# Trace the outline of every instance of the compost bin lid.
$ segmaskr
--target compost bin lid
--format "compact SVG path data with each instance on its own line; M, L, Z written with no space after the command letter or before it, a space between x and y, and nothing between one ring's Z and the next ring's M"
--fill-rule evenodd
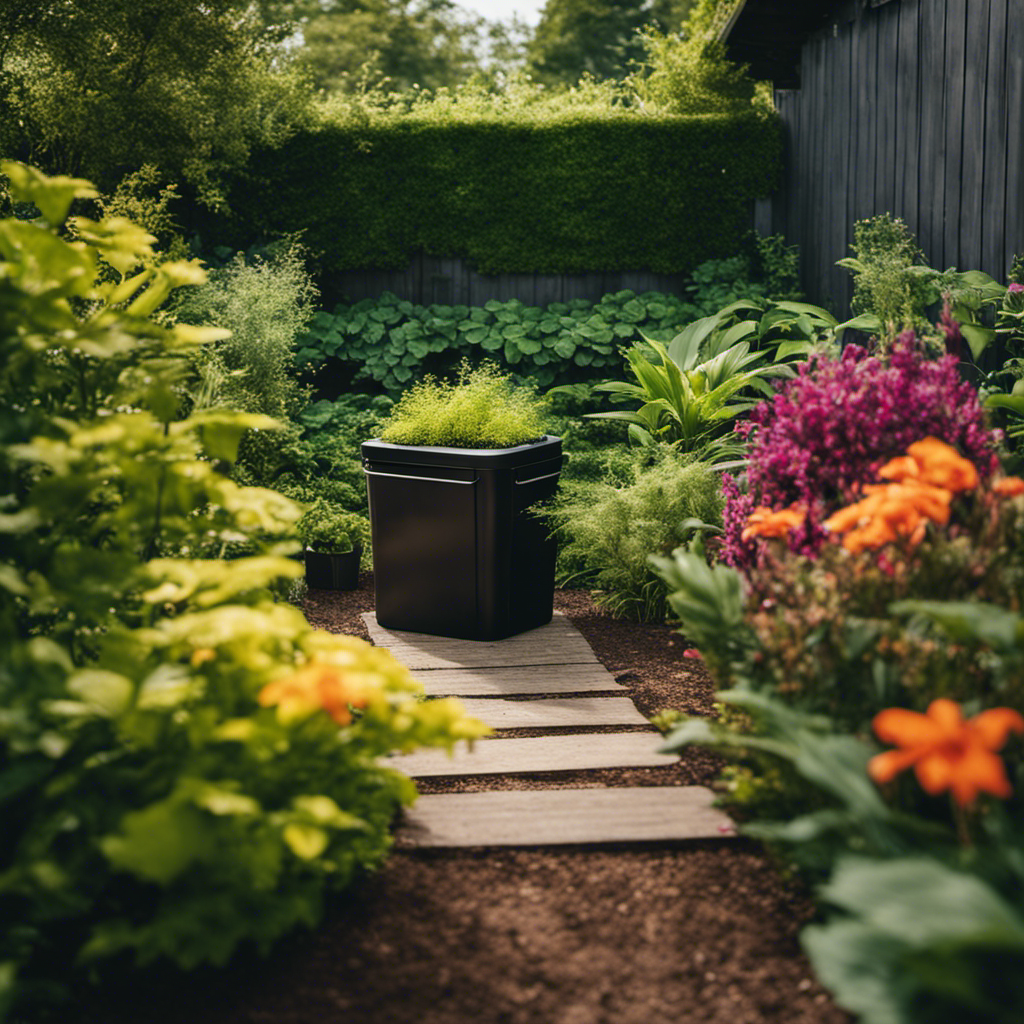
M493 449L482 449L403 445L386 442L376 439L363 442L361 446L364 462L455 467L499 468L516 467L555 458L561 456L561 437L546 435L540 440L511 448Z

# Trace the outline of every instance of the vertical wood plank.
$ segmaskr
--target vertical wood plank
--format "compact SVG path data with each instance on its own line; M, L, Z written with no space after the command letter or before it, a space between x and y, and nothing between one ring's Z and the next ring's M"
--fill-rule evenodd
M1008 7L1008 0L991 0L988 30L988 85L985 97L985 131L981 236L980 269L1001 280L1007 269L1004 263L1007 197L1007 178L1009 130L1007 100L1008 87L1006 50ZM1019 120L1022 115L1019 108L1016 113Z
M958 267L962 270L978 269L982 261L982 229L985 171L985 164L996 156L1001 148L1001 140L989 137L986 124L987 106L986 91L995 91L995 83L989 83L989 28L990 0L973 0L968 6L965 45L967 60L964 87L964 113L962 133L961 182L961 206Z
M947 267L944 247L946 87L945 38L946 4L925 0L921 5L919 54L921 79L920 92L920 143L918 173L919 202L917 235L920 244L933 266Z
M834 158L834 187L831 218L831 239L828 263L829 286L826 293L820 297L831 311L845 319L848 313L851 289L849 272L835 265L836 261L848 255L848 240L851 228L849 217L849 197L853 175L851 165L854 104L852 100L852 91L854 87L854 71L852 61L852 33L849 20L839 26L839 34L834 44L834 70L837 92L835 111L837 146Z
M860 70L857 89L857 102L860 115L858 134L857 177L853 221L860 220L873 214L874 167L874 129L872 80L875 73L875 50L872 37L872 24L862 15L856 22L859 55L858 66Z
M896 200L893 212L904 219L916 234L918 230L918 183L917 170L920 140L920 109L919 105L920 77L919 43L920 37L919 14L920 0L907 0L899 9L898 44L899 63L896 84Z
M943 230L943 245L942 266L960 265L961 176L963 149L964 91L967 68L966 52L967 0L947 0L947 12L945 42L946 65L945 112L946 136L945 163L945 216Z
M898 49L899 18L902 10L902 4L886 4L874 12L878 37L877 87L876 93L879 110L879 133L876 172L876 210L896 212L896 137L899 130L897 115L897 85L901 55Z
M1010 0L1005 37L1006 41L1007 154L1005 214L1004 273L1015 254L1024 254L1024 114L1024 4L1024 0Z
M780 185L772 200L772 233L781 233L790 241L794 241L795 233L791 218L792 188L792 169L794 158L794 141L798 130L799 118L799 93L793 90L776 90L773 94L774 102L783 123L783 164Z
M818 182L816 157L820 150L820 140L822 128L821 115L821 70L817 47L811 42L804 47L801 68L801 91L805 93L805 108L808 115L806 123L805 142L800 154L799 167L799 184L801 199L801 249L809 264L812 289L816 295L821 289L820 266L820 255L818 251L818 235L814 229L817 223L817 213L815 205Z

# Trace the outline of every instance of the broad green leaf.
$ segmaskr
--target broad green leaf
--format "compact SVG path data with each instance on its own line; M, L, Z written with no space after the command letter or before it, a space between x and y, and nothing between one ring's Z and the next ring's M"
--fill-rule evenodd
M906 952L906 945L856 920L838 920L823 926L808 926L801 934L801 941L821 981L834 995L839 1005L857 1014L862 1024L908 1024L909 1012L905 997L906 985L901 983L899 965Z
M1004 408L1020 416L1024 416L1024 394L1015 394L995 394L987 396L985 400L986 407L993 408Z
M327 847L329 840L328 834L320 827L306 823L292 822L285 826L283 834L284 841L296 856L304 860L312 860L318 857Z
M911 857L880 861L850 856L840 861L831 879L819 891L823 899L856 915L880 932L914 945L940 944L954 942L985 942L1024 950L1024 918L979 877L949 868L931 857Z
M839 326L834 316L822 307L811 304L787 300L783 300L775 303L778 308L801 315L807 315L823 321L828 325L834 328Z
M812 342L800 340L789 340L781 342L777 347L775 355L775 361L781 361L794 355L801 356L805 356L814 350L814 346Z
M142 879L166 885L197 860L205 860L215 852L215 844L210 829L199 810L176 801L172 797L123 816L119 832L102 838L99 842L100 849L114 868L129 872Z
M698 360L701 346L703 342L721 322L721 313L700 319L689 325L673 339L667 348L668 357L682 369L687 370L695 366ZM651 341L644 335L645 340Z
M192 798L195 805L217 816L249 816L259 814L261 810L260 804L253 798L235 790L209 783L199 783Z
M755 335L757 330L758 325L756 321L750 320L743 320L734 325L725 332L721 340L719 347L724 349L732 346L739 342Z
M869 334L877 334L881 332L883 328L882 322L876 315L868 313L863 313L848 320L836 325L835 332L838 335L847 329L854 329L862 331Z
M984 643L1001 652L1011 652L1024 649L1024 618L1009 610L999 606L982 602L906 600L893 603L889 610L896 615L919 614L932 619L944 628L951 638L959 642L970 641Z
M74 198L95 199L99 195L89 181L65 176L48 176L34 167L16 161L4 160L0 162L0 172L10 180L10 192L16 201L31 203L38 207L44 219L53 227L63 224Z
M342 810L332 798L322 795L304 795L295 797L292 802L292 806L296 811L309 816L316 824L339 829L346 829L365 830L369 827L366 822L356 816Z
M975 324L961 323L960 328L961 333L967 341L974 359L978 360L987 347L996 339L996 331Z
M133 682L121 674L99 669L85 669L77 672L68 679L67 688L70 693L109 717L115 717L125 712L130 705L135 689Z

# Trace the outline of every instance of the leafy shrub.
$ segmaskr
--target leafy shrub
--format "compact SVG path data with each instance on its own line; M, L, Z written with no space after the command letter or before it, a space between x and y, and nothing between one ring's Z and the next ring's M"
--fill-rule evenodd
M244 430L273 425L266 417L218 409L179 416L180 385L197 345L215 343L225 332L179 325L163 329L149 318L176 285L203 280L193 263L155 264L144 233L125 221L75 223L80 242L70 243L57 233L73 198L91 195L88 184L5 162L16 199L37 204L40 220L0 222L0 357L0 487L5 495L0 558L0 790L5 820L0 852L0 1005L25 1019L37 1019L32 993L75 995L109 957L127 953L141 964L162 958L183 967L225 962L243 941L265 950L282 932L317 921L325 892L344 887L385 856L394 809L415 796L410 781L379 763L391 750L452 743L481 729L453 703L423 702L406 668L361 640L311 630L299 610L272 600L270 586L302 572L287 554L300 509L273 491L240 487L216 468L232 459ZM264 552L229 563L194 557L196 547L255 534L269 538ZM97 283L97 260L106 261L116 280Z
M380 435L381 440L396 444L488 449L511 448L544 437L544 418L545 402L530 389L513 385L510 378L492 365L482 364L475 368L461 367L455 382L451 383L428 377L407 390L396 404Z
M350 512L323 499L318 499L310 508L306 510L296 524L297 534L304 547L315 552L337 554L349 552L357 545L364 548L369 547L369 521L365 516Z
M545 514L560 542L557 573L562 583L581 579L597 589L596 603L618 616L641 621L664 620L666 586L651 570L646 558L653 550L666 555L681 544L686 536L686 520L696 518L712 524L720 517L721 502L719 476L710 466L666 448L633 452L623 448L607 453L601 461L602 480L567 480L562 486L553 508Z
M1024 747L1013 735L1024 733L1022 677L1024 624L1018 611L1024 591L1024 480L1001 478L976 486L963 474L949 521L861 551L828 543L815 558L797 555L778 543L743 582L735 569L709 565L699 550L656 561L685 634L702 649L718 683L733 687L717 695L732 713L718 725L694 718L676 727L665 749L697 743L716 747L735 763L725 798L747 834L767 841L820 884L821 922L806 928L801 938L815 968L840 1003L870 1024L931 1024L942 1019L1008 1024L1024 1012L1024 922L1020 900L1024 835L1020 830ZM925 471L897 460L886 468L886 479ZM881 754L873 736L897 748Z
M379 110L360 106L332 111L324 122L252 157L246 175L237 177L228 202L237 215L212 241L240 246L255 234L267 238L297 235L322 258L323 271L404 268L418 251L462 257L483 273L572 273L648 269L660 273L688 272L707 259L729 257L750 225L750 201L772 192L781 167L781 126L776 114L760 111L687 117L627 110L623 107L579 108L567 98L509 109L500 98L483 106L448 96L407 107Z
M771 400L760 403L738 429L750 442L745 494L735 479L726 478L725 537L724 557L732 565L748 566L756 559L756 545L740 537L748 514L758 506L778 509L800 502L815 511L804 527L790 535L795 549L816 552L825 536L818 523L824 509L833 508L856 486L873 479L875 469L921 436L931 435L954 445L987 476L996 468L995 444L975 389L960 378L955 357L925 358L914 336L908 332L894 347L888 358L870 355L860 346L848 345L838 359L816 356L799 369L797 378L784 384Z
M367 512L366 489L359 446L362 441L377 436L394 403L389 397L354 393L331 400L319 400L299 412L295 420L270 433L265 445L247 447L247 463L235 466L234 477L240 483L270 487L294 500L309 504L320 498L354 512Z
M893 337L906 328L921 329L931 325L925 319L925 310L937 297L927 281L912 269L924 264L925 256L905 222L887 213L855 223L854 228L853 257L840 260L837 264L852 271L854 275L854 293L850 304L853 313L870 313L877 317L887 335Z
M689 311L679 299L658 293L637 294L625 289L594 304L583 300L549 304L546 308L528 307L517 300L491 300L481 307L453 306L418 306L385 292L378 301L367 299L350 306L337 306L333 314L318 312L308 332L301 339L296 358L299 364L321 365L328 357L356 365L355 380L371 379L395 395L410 381L426 372L445 373L464 358L502 360L508 368L542 386L596 376L622 365L618 347L639 337L640 328L650 332L670 331L688 319Z
M688 298L655 292L638 294L627 289L605 295L597 304L580 299L532 308L517 300L491 300L481 307L413 304L385 291L378 300L369 299L317 313L307 331L300 337L296 360L299 366L319 368L328 363L336 376L336 361L346 366L354 381L373 380L393 396L401 392L408 382L426 373L445 374L462 359L498 359L519 376L528 377L539 386L560 385L619 372L623 365L622 349L646 336L668 342L685 323L717 312L728 303L764 297L767 288L752 276L750 256L740 255L728 259L708 261L696 269L684 289ZM784 281L786 272L778 271L774 279Z
M686 36L662 34L652 27L644 27L638 34L638 39L644 50L644 57L638 69L627 80L627 86L633 90L645 109L684 115L750 111L757 95L757 85L745 67L733 63L726 58L724 45L718 41L708 41L702 32Z
M211 270L205 282L178 297L171 314L178 323L217 326L229 329L232 336L202 351L198 361L200 381L195 403L198 408L225 406L281 418L293 415L305 404L306 395L292 372L296 340L310 321L317 291L304 266L301 250L294 246L278 250L271 258L249 263L239 254L222 268Z

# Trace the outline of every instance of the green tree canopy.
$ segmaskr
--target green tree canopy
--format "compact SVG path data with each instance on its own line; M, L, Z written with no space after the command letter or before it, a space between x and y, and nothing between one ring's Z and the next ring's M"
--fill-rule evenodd
M697 0L554 0L548 0L534 36L527 48L529 69L537 79L548 84L575 84L584 73L599 78L625 78L632 63L642 56L643 48L635 37L644 26L652 26L662 31L678 32Z
M414 86L431 89L457 86L481 71L487 50L498 53L497 60L507 62L509 46L514 46L515 30L471 14L450 0L324 0L303 26L299 63L307 69L317 87L331 92L350 90L365 68L385 78L388 91L405 91Z
M219 174L244 162L253 143L282 139L308 110L308 92L289 62L284 41L293 34L305 4L280 0L5 0L0 6L0 153L23 157L51 170L89 176L108 191L126 174L148 162L195 184L203 201L216 206L220 199Z

